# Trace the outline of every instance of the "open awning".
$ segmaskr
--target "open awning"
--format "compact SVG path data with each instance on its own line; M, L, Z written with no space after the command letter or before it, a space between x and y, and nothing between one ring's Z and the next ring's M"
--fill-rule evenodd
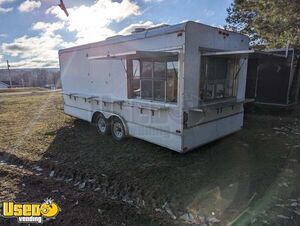
M92 56L87 58L90 60L107 60L120 59L118 60L127 59L132 59L130 60L139 59L148 59L157 58L164 59L173 58L179 55L178 54L177 52L173 52L153 51L131 51L133 52L128 52L115 54L111 54L99 56Z
M286 58L286 56L285 55L277 54L269 52L254 50L242 50L240 51L230 51L214 52L210 52L202 53L201 56L212 57L235 58L262 58L271 57Z

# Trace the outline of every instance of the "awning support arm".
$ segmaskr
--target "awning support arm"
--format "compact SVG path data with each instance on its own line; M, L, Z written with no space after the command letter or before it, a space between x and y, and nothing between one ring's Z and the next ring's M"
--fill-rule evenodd
M123 59L120 59L121 62L125 72L126 72L126 79L128 75L128 72L126 66L124 64Z
M243 62L240 66L237 72L234 77L235 81L240 72L242 67L243 67L246 61L245 57L243 60Z

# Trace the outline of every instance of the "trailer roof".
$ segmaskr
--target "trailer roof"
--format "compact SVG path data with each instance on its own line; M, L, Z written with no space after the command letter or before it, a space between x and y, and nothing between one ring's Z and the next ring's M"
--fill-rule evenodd
M77 50L92 48L105 45L109 45L119 43L126 42L134 40L143 39L151 37L163 35L180 32L185 32L186 28L188 24L192 23L207 27L213 28L217 30L225 30L223 29L199 23L192 21L188 21L188 22L172 25L161 26L148 29L144 31L133 33L129 35L124 35L126 36L120 35L110 37L105 40L93 43L77 46L72 47L60 50L59 49L59 54L72 51ZM230 31L225 31L227 32L241 35L243 35L236 32Z
M172 52L154 51L131 51L133 52L128 52L117 54L111 54L99 56L96 56L88 57L89 60L101 60L120 59L140 59L160 57L161 58L166 58L174 56L176 56L179 54L176 52Z

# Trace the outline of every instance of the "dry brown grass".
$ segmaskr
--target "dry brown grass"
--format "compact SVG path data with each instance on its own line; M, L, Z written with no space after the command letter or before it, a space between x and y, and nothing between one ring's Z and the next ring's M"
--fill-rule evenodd
M42 158L43 154L46 152L48 147L54 139L55 135L55 131L62 127L67 125L70 121L70 118L64 115L61 110L62 107L61 102L61 96L57 93L48 93L46 94L42 94L18 96L0 97L0 149L5 150L14 154L15 154L21 158L29 159L33 161L36 161ZM50 133L54 130L53 134Z
M0 89L0 93L9 93L24 92L36 92L45 91L49 90L49 89L37 87L26 87L24 88L16 88Z
M264 211L269 214L266 218L271 222L278 223L276 216L284 210L276 209L274 202L284 202L290 198L300 198L299 189L299 149L294 147L300 144L300 109L294 112L283 115L247 114L244 129L235 134L200 148L186 155L180 155L155 145L132 138L122 143L118 143L110 137L104 137L97 134L95 129L88 123L64 115L62 111L62 99L59 93L46 93L42 94L21 95L0 97L0 150L14 156L22 161L28 161L33 164L38 164L44 162L54 162L63 169L81 171L88 175L99 177L106 175L114 190L123 193L126 186L131 186L133 194L143 198L146 203L146 209L151 212L155 208L160 208L167 199L177 217L187 211L208 216L213 212L224 223L229 222L248 206L248 201L256 193L255 197L252 201L250 208L257 217L257 224L262 223L264 216L260 213ZM8 183L1 189L6 189L11 186L15 190L20 189L15 181L9 182L9 177L4 176L0 179ZM130 220L128 225L143 225ZM293 172L292 178L284 172ZM284 213L291 215L292 219L298 219L291 213ZM278 185L285 182L289 187ZM75 191L69 189L71 197ZM66 206L74 204L66 202ZM36 181L31 178L26 181ZM259 213L255 212L259 207Z

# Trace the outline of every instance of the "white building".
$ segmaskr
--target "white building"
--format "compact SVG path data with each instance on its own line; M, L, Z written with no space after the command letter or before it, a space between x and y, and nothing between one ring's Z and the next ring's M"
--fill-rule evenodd
M126 136L133 136L157 144L182 153L237 131L243 126L243 102L245 98L245 91L247 67L247 52L249 48L249 38L240 34L193 22L187 22L182 24L161 27L139 31L128 36L116 36L100 42L70 48L59 51L64 101L64 110L66 114L91 122L95 123L102 134L111 134L116 140L121 140Z

